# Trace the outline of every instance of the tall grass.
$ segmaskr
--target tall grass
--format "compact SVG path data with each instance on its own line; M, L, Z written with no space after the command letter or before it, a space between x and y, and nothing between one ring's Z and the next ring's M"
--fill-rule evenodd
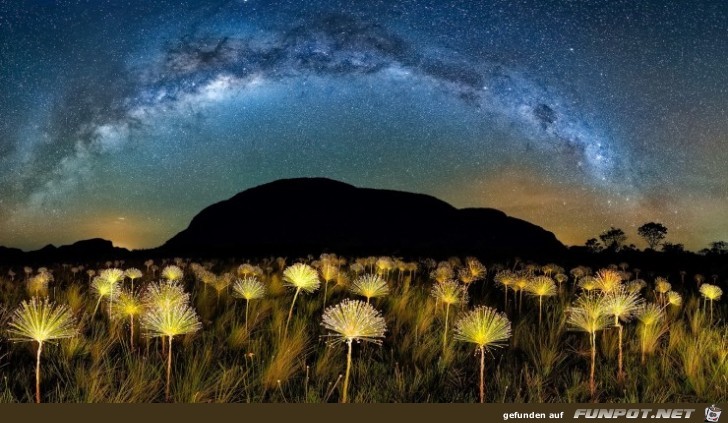
M122 263L72 263L84 278L53 264L12 279L6 267L0 269L0 306L10 312L29 299L28 282L44 272L55 276L46 293L48 300L69 310L77 336L57 340L59 348L42 347L42 362L37 366L37 342L8 342L9 332L0 333L0 402L34 402L39 387L43 402L329 402L367 402L480 402L480 372L483 368L483 401L520 402L582 402L590 400L616 402L718 402L728 400L726 305L719 297L712 302L700 293L688 274L689 287L673 282L668 291L658 292L654 277L660 269L643 269L640 274L649 281L634 278L616 285L642 300L637 310L622 313L618 307L594 313L582 302L591 297L607 303L611 284L598 281L600 273L582 265L565 272L553 263L543 266L522 260L488 264L489 274L468 258L410 261L400 258L313 257L238 261L214 260L198 263L187 260L157 260L157 264L128 263L129 268L148 269L130 285L128 281L100 300L91 286L94 277ZM387 327L380 347L354 339L351 343L351 361L347 366L348 344L327 343L336 332L320 325L326 312L322 289L300 290L284 275L289 263L311 266L316 280L324 277L321 263L325 258L339 269L326 292L327 304L339 305L356 297L350 288L361 275L373 274L387 283L390 292L384 297L369 297ZM477 306L502 309L513 330L503 354L472 343L464 349L457 327ZM150 309L171 309L182 304L193 307L200 327L192 333L172 335L151 336L148 324L139 324ZM554 278L570 274L553 295L543 295L540 310L530 284L540 276ZM235 277L256 279L266 294L258 299L248 287L236 286ZM234 275L231 294L213 289L216 277ZM521 302L523 290L535 300ZM106 318L108 305L111 301L111 319ZM91 281L84 276L93 269ZM623 270L616 276L629 277Z

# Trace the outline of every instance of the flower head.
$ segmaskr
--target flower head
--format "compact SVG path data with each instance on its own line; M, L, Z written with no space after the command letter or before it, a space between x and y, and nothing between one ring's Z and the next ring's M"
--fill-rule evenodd
M202 325L196 312L187 302L175 304L169 307L161 308L156 307L147 310L141 317L141 326L148 337L157 337L164 336L171 337L184 334L193 333L201 329Z
M522 273L517 273L515 278L514 285L513 289L520 292L521 291L525 290L528 286L530 282L530 278L529 274L525 272L520 272Z
M556 285L554 281L551 277L547 276L537 276L532 278L526 288L527 293L531 294L531 295L540 297L547 296L553 296L557 294L557 289Z
M705 283L700 286L699 290L702 296L711 301L716 301L720 299L722 295L722 290L719 286L707 283Z
M447 280L453 279L454 275L454 271L449 263L443 262L434 270L430 273L430 277L439 283L443 283Z
M383 338L386 331L386 323L380 312L370 305L360 300L353 300L345 299L341 303L328 307L325 311L322 318L322 325L331 332L324 336L333 338L332 343L352 342L353 340L371 342L381 344L381 338Z
M121 289L117 295L113 299L114 307L112 310L112 319L123 319L141 314L144 309L144 306L140 297L129 289Z
M442 283L434 283L430 294L440 302L451 305L464 303L468 303L468 293L466 287L453 280L449 280Z
M367 299L385 296L389 293L390 288L386 281L382 277L377 274L365 274L358 277L351 285L349 289L353 293L367 298Z
M380 273L386 273L393 269L395 265L394 260L392 260L392 258L386 256L382 256L377 259L375 265L377 269Z
M298 289L310 293L314 292L319 289L321 283L316 269L304 263L297 263L286 268L283 273L283 277L284 285Z
M43 271L30 278L27 283L27 287L28 293L32 296L47 296L48 287L49 283L54 279L52 274L46 271Z
M259 266L255 266L248 263L244 263L237 268L237 274L244 278L250 276L261 276L264 272Z
M576 329L586 332L591 333L597 332L607 326L609 316L604 296L587 293L578 297L573 306L568 309L568 323Z
M609 293L618 291L621 287L622 282L623 278L621 272L611 269L602 269L598 271L594 279L595 285L596 283L596 288L605 293Z
M618 320L629 321L639 309L643 301L640 297L638 292L630 291L621 286L620 288L605 295L603 299L606 311L609 315L614 316L615 324L616 324Z
M185 292L182 286L178 282L164 281L159 282L148 285L142 296L142 302L146 307L163 309L175 307L180 304L186 304L189 299L189 294Z
M582 277L581 277L578 282L578 286L582 289L587 292L590 292L598 288L598 285L595 278L592 276L587 275Z
M128 279L134 280L142 277L143 273L142 275L142 271L136 268L127 268L124 273L125 277L130 278Z
M181 268L175 265L170 265L165 267L162 271L161 276L168 281L180 281L183 277L184 274Z
M673 306L678 307L683 304L682 303L683 299L681 295L678 293L674 291L669 291L667 294L667 303Z
M76 336L78 332L73 315L68 307L64 305L57 305L46 298L33 297L30 301L23 301L18 309L17 308L11 317L8 331L10 335L9 339L15 341L32 341L43 342Z
M641 279L636 279L632 281L631 281L626 284L626 288L628 291L635 292L641 292L646 286L647 285L645 281Z
M91 289L97 297L102 298L114 295L119 288L119 280L114 277L109 278L104 276L104 271L98 276L94 277L91 284Z
M671 285L667 280L667 279L661 277L657 277L655 280L655 290L659 293L664 294L670 291L671 289Z
M218 295L223 292L227 290L227 289L233 282L234 277L232 273L223 273L222 275L216 276L212 282L212 287L217 291Z
M233 285L233 296L247 300L259 299L265 297L267 290L264 284L253 276L249 276L236 280Z
M458 273L464 283L468 283L483 279L486 275L487 271L486 267L475 257L467 257L466 260L465 267Z
M516 274L509 270L505 270L497 273L494 278L495 282L499 285L504 287L507 290L509 286L515 285Z
M122 281L125 273L122 269L116 268L109 268L101 271L99 277L105 279L110 284L115 284Z
M663 317L663 312L661 308L657 304L651 303L647 303L649 304L644 304L637 310L636 315L638 319L643 325L647 326L651 326L655 325L661 321Z
M454 330L454 339L475 344L480 348L485 348L498 347L511 336L511 323L505 314L489 307L480 306L470 311L456 322Z

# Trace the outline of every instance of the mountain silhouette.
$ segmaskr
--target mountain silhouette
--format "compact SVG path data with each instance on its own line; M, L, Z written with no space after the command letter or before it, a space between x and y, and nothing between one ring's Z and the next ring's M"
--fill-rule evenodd
M527 256L558 256L566 252L566 247L557 240L554 234L528 222L511 217L498 210L486 208L472 208L458 209L443 201L427 195L389 190L362 188L325 178L297 178L278 180L243 191L229 199L209 206L194 217L188 227L157 249L158 253L201 256L316 254L326 250L340 254L390 254L435 256L463 254L509 256L516 254Z
M51 244L45 246L38 250L25 252L15 248L0 247L0 262L6 263L25 264L40 264L97 260L110 260L123 259L130 256L129 250L122 248L113 246L111 241L98 238L82 240L69 245L57 247Z

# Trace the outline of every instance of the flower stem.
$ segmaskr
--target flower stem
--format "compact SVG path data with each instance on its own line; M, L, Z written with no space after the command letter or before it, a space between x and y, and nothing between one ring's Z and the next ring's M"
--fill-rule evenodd
M37 349L36 370L36 403L41 403L40 384L40 365L42 348L43 342L39 340L38 351Z
M480 399L480 403L484 403L485 394L484 375L484 367L485 363L484 356L484 350L483 346L479 346L480 354L480 382L479 387Z
M171 377L172 355L172 341L173 337L169 336L168 362L167 363L167 382L165 392L165 400L169 403L170 395L170 381Z
M292 315L295 302L300 291L300 288L297 288L294 295L288 315L284 332L284 339L287 335L287 331Z
M449 305L451 304L446 304L446 308L445 325L443 333L443 352L444 352L446 348L447 336L448 327L449 309Z
M347 394L350 374L352 351L352 340L350 339L346 341L348 348L346 369L344 382L343 389L342 403L347 403Z
M245 317L245 323L246 333L248 330L248 317L249 301L250 300L246 299Z
M92 315L93 316L95 316L96 313L100 304L102 298L100 295L99 299L98 299Z
M590 378L590 391L592 398L594 398L596 389L595 380L595 371L596 349L596 332L592 332L590 337L591 351L591 355Z
M617 376L619 383L623 382L625 377L623 369L623 350L622 346L623 340L623 328L621 324L617 322L618 328L618 372Z

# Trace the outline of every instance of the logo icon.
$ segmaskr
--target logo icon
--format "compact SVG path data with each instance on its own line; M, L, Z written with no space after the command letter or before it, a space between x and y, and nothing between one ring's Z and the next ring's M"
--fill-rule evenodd
M718 422L722 410L713 404L705 409L705 422L709 422L713 423Z

